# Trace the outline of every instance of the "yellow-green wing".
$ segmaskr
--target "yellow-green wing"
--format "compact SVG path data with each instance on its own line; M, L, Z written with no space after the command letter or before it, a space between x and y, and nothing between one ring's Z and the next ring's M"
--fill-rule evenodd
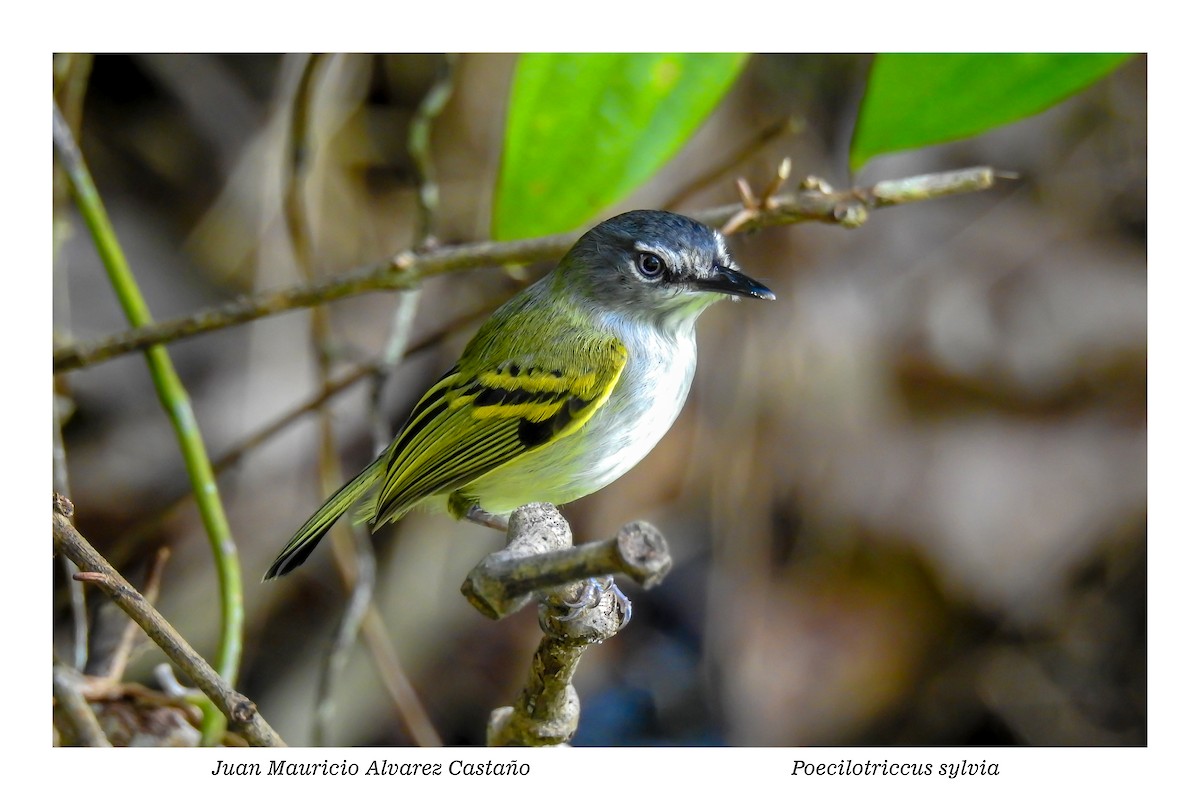
M588 341L567 360L557 353L550 358L558 365L550 369L545 357L523 356L502 360L465 360L430 389L420 401L386 456L386 469L372 521L377 523L398 517L422 499L456 490L518 457L577 432L611 395L627 360L627 349L614 337Z

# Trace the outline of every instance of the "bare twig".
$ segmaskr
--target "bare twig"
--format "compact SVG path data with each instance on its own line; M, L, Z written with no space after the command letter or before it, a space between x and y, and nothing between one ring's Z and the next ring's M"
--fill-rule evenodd
M332 641L324 652L319 673L312 728L313 744L318 747L327 745L335 709L334 692L339 675L344 671L366 615L373 604L373 594L376 571L376 563L365 525L358 523L339 523L340 530L335 530L335 534L345 532L350 534L349 538L337 535L333 536L334 558L341 578L348 591L348 596ZM376 671L383 673L379 661L375 661Z
M738 150L718 164L691 180L662 204L662 208L669 210L679 207L692 195L712 184L750 158L773 141L786 136L794 135L804 129L804 121L793 114L776 120L757 132L755 136Z
M791 160L785 157L778 166L775 176L762 192L756 197L747 180L740 178L735 182L743 205L741 210L725 222L721 229L722 233L727 236L737 232L762 214L775 208L780 201L774 196L788 179L791 171Z
M356 630L360 630L375 669L395 707L399 717L419 747L441 747L442 741L410 680L405 673L393 646L387 626L371 594L357 594L352 591L347 606L363 601L363 608L348 609L344 613L331 651L346 653L348 645L336 639L349 635L351 643ZM375 561L373 557L367 562L339 551L342 539L334 539L335 561L344 584L349 587L358 585L359 577L351 572L365 563L373 570ZM327 712L322 706L331 705L327 698L331 696L329 689L319 689L318 716ZM333 672L323 667L322 679L332 680ZM373 583L374 573L365 577Z
M139 630L134 621L113 606L104 605L98 612L111 612L114 616L110 618L107 613L98 613L95 625L99 633L91 638L95 642L112 641L112 647L95 646L89 656L85 672L89 677L116 684L121 681L138 639ZM147 573L143 595L148 603L152 605L156 602L169 551L167 547L161 547L155 553ZM104 637L102 628L120 624L120 633L115 636ZM75 584L82 586L76 579Z
M305 200L304 186L315 160L318 137L311 131L314 106L317 101L316 75L323 58L319 53L306 56L304 66L292 98L288 148L291 155L290 168L285 174L284 199L284 216L295 263L309 282L315 279L309 209ZM353 590L331 648L325 651L319 676L316 702L312 725L314 745L325 745L326 733L332 722L334 685L357 636L358 622L365 604L369 602L375 566L372 562L366 566L367 592L366 597L356 597ZM327 393L332 385L333 355L333 339L328 306L319 305L311 308L310 325L311 343L317 358L318 373L323 393ZM322 494L330 494L342 481L331 416L327 404L318 408L320 437L319 458ZM350 534L356 538L366 537L366 532L350 524ZM333 539L340 541L340 532L344 529L340 523ZM348 618L354 620L349 627L345 622Z
M92 342L55 348L53 369L57 372L88 366L128 352L288 311L367 292L413 288L433 275L499 265L521 265L560 258L579 237L574 232L526 240L447 246L422 254L403 252L381 263L365 265L339 275L307 284L243 297L189 316L141 327ZM884 182L889 189L882 197L874 187L836 191L809 190L778 196L775 206L754 216L738 233L801 222L820 222L854 228L864 223L868 209L990 188L995 176L990 166ZM718 228L745 208L739 203L690 213L695 219Z
M89 83L93 60L92 54L68 53L55 53L53 60L54 82L54 97L68 127L77 138L81 124L84 101ZM53 178L54 214L54 251L56 255L62 242L70 232L71 227L64 212L69 195L69 184L66 176L55 170ZM55 296L56 312L61 302L63 311L62 318L69 328L71 318L69 292L65 291ZM55 274L56 283L66 275ZM64 273L67 265L63 264Z
M353 588L339 629L338 642L348 650L353 634L361 629L380 676L414 742L422 746L441 746L441 739L415 690L401 666L377 606L372 598L376 571L376 562L365 525L353 527L355 570L347 569L346 558L339 555L337 559L344 580ZM409 127L407 147L416 167L418 179L416 226L414 230L415 252L426 252L437 245L436 229L439 194L435 165L430 144L433 123L449 101L454 85L457 56L447 53L435 80L423 98ZM376 452L383 451L392 435L383 406L383 391L387 380L406 353L420 299L421 287L417 286L400 294L387 341L372 377L369 406Z
M77 137L82 116L83 104L92 67L91 54L56 53L53 60L54 82L54 95L66 125ZM88 644L87 610L83 587L75 581L67 581L72 613L73 637L72 665L77 670L83 670L87 660ZM68 497L71 493L62 428L65 414L63 407L70 402L64 397L60 397L58 380L56 381L53 399L54 423L53 467L54 471L54 490ZM54 170L53 175L54 217L53 243L56 256L63 240L68 236L71 229L65 211L70 189L69 181L64 171ZM61 307L63 319L69 331L71 317L70 292L63 291L55 296L56 311ZM65 285L68 265L64 260L56 258L54 282ZM62 559L62 568L68 576L74 569L68 560Z
M927 200L986 189L992 186L996 178L1015 179L1016 175L1012 173L997 174L989 168L974 168L963 170L910 177L896 180L881 181L863 193L864 201L874 208Z
M395 704L400 716L419 745L438 746L441 742L402 669L373 601L375 563L366 528L362 525L349 525L350 542L342 534L348 529L339 526L333 538L335 561L350 595L333 641L324 658L320 674L313 724L313 740L318 746L325 741L334 710L333 689L361 629L364 633L374 666ZM316 81L320 56L307 60L294 96L290 132L291 171L284 189L285 216L295 259L310 281L315 280L309 212L302 188L317 150L312 128L312 111L318 89ZM312 335L322 385L321 400L308 404L308 410L321 409L321 466L323 487L330 493L341 481L332 426L323 403L334 391L349 384L346 379L332 380L331 334L327 308L313 308ZM402 337L394 337L388 352L393 364L407 348L407 326ZM379 372L378 364L352 372L353 381ZM415 350L443 338L445 330L410 349Z
M53 667L53 693L57 709L61 714L69 730L63 731L65 743L91 747L111 747L90 705L80 689L85 679L78 672L55 659Z
M424 747L441 747L442 740L411 682L408 678L397 656L385 621L376 604L372 603L368 609L363 626L364 640L374 660L385 687L417 745Z
M284 742L259 714L255 704L231 687L178 633L163 616L107 562L83 537L68 520L72 504L65 498L55 494L52 521L55 550L66 556L82 570L75 579L93 583L106 592L147 634L163 651L214 703L229 721L231 728L255 746L284 746Z
M408 150L416 168L418 180L416 225L414 231L415 253L428 252L437 246L436 219L440 195L431 145L431 134L434 121L445 107L452 95L457 58L456 54L446 54L437 77L422 100L409 127ZM376 451L382 451L393 435L382 408L382 400L385 383L404 353L414 323L421 290L416 287L401 294L398 300L390 333L371 383L370 402Z
M83 587L74 581L68 581L68 590L71 610L72 628L72 665L77 672L83 670L87 661L89 642L89 636L87 618L87 607ZM53 398L53 413L54 417L52 454L54 491L65 496L70 496L70 485L64 440L62 435L63 413L62 405L68 402L55 391ZM66 576L70 577L74 570L68 559L60 558L60 565Z
M221 305L184 317L138 328L96 341L55 348L54 371L59 372L91 365L156 344L166 343L261 318L368 292L410 289L429 277L439 274L507 263L522 264L551 259L564 253L576 237L572 233L522 242L490 243L446 247L419 257L408 252L308 284L240 297Z
M388 415L383 406L384 392L387 382L402 358L408 338L411 334L421 296L420 287L400 293L393 315L391 329L380 358L375 364L371 377L368 406L375 452L381 452L390 442L394 434Z
M418 252L428 251L436 245L436 220L439 203L439 191L433 154L430 146L433 123L445 108L453 92L458 56L451 53L444 56L437 76L423 98L409 127L408 150L414 161L418 176L418 210L415 239Z

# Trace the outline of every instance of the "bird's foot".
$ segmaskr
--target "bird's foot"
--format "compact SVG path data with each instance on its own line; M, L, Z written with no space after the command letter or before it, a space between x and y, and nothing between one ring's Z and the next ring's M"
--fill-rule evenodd
M632 613L632 603L617 586L611 575L603 578L590 578L583 582L583 587L577 599L573 601L563 601L563 605L570 610L559 617L562 621L567 622L577 619L587 610L596 608L600 603L605 593L610 592L614 595L613 600L622 618L621 627L623 628L630 621Z

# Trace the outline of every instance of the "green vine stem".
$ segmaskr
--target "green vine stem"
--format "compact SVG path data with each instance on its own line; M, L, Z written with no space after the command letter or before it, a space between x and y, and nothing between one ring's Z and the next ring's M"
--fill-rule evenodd
M231 685L235 683L241 655L244 618L241 572L236 549L220 498L213 471L188 396L164 345L153 345L144 352L157 394L173 426L214 556L219 583L221 606L220 639L216 667L221 677ZM68 177L74 197L130 326L141 327L153 322L77 144L56 103L53 115L53 138L60 165Z

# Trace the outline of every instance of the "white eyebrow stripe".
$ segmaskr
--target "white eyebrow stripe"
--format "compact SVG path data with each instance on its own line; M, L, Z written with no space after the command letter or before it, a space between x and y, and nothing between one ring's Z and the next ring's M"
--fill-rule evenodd
M717 250L723 261L724 260L728 260L729 256L726 247L726 243L723 235L718 231L714 231L714 237Z

